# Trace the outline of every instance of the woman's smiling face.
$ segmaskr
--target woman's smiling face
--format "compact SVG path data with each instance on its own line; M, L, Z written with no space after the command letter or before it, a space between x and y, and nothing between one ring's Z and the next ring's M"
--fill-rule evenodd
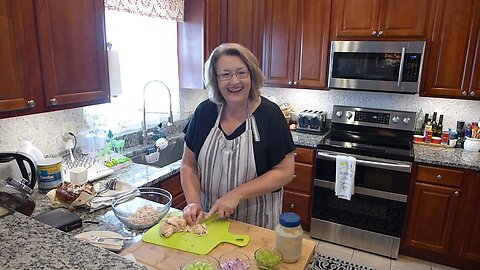
M251 88L251 79L248 68L239 56L223 55L218 60L216 66L218 86L221 93L229 105L238 104L236 105L246 104Z

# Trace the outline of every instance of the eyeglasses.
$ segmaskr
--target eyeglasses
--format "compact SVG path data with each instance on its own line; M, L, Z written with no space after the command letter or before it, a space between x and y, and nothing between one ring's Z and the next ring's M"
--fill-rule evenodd
M248 77L249 75L249 70L247 69L243 69L239 70L234 73L229 72L225 72L218 74L217 75L220 81L228 81L232 79L234 74L235 74L238 79L243 79Z

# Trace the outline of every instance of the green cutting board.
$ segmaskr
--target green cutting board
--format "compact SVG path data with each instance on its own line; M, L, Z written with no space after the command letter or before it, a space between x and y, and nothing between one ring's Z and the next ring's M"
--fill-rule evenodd
M208 233L207 235L199 236L193 233L187 232L174 233L174 234L167 238L161 236L159 230L169 216L175 214L170 212L156 225L144 233L142 240L145 242L184 251L192 253L205 255L214 249L219 243L226 242L242 247L247 245L249 241L249 236L247 235L233 234L229 232L230 221L223 219L219 219L205 223Z

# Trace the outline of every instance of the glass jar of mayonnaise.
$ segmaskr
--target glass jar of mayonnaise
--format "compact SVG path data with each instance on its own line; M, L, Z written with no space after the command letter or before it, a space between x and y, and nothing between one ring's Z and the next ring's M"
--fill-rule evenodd
M281 214L279 221L279 224L276 225L275 231L276 233L275 248L282 252L283 258L283 262L288 263L294 263L300 258L302 250L303 230L300 224L301 220L299 215L295 213L291 212L286 212Z

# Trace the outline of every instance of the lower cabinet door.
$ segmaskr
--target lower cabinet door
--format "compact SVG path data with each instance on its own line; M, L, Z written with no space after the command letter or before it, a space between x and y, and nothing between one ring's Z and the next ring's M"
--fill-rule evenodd
M176 208L177 209L183 210L183 208L187 205L185 196L184 196L183 192L179 194L172 199L172 207Z
M427 250L442 254L449 254L449 244L451 241L451 237L459 200L460 191L454 188L415 182L413 196L411 204L413 206L409 214L406 235L406 244L410 246Z
M300 216L302 224L302 228L307 231L311 230L310 229L311 210L310 205L310 200L311 196L306 194L293 191L287 189L284 191L283 198L283 204L282 206L283 212L295 212Z

